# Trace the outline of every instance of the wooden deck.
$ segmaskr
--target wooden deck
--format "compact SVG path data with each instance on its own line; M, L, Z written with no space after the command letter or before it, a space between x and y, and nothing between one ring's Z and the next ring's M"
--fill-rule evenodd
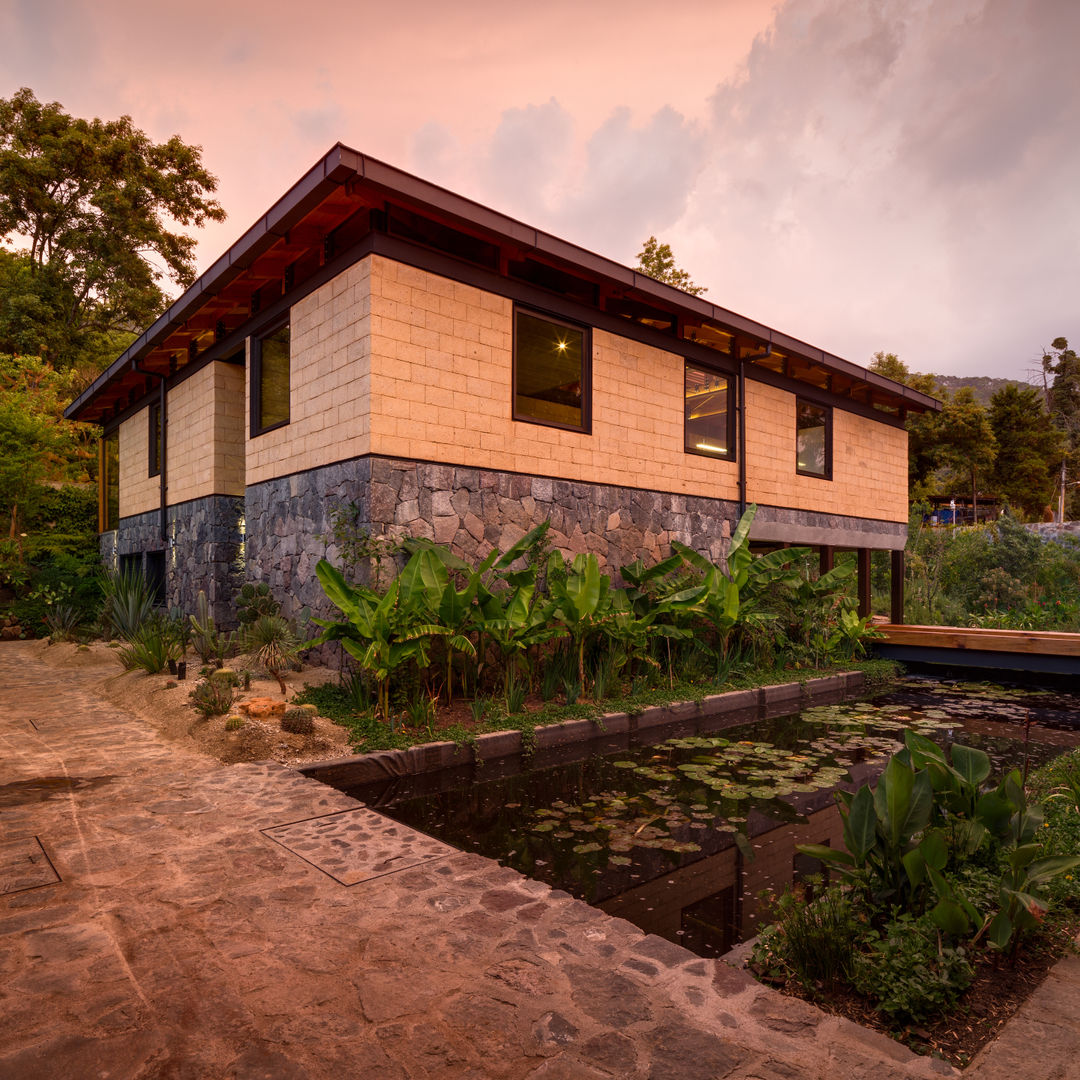
M874 651L881 656L906 661L1013 670L1067 674L1080 674L1080 634L1048 631L1009 630L939 626L902 625L887 623L874 626L884 637L874 644Z

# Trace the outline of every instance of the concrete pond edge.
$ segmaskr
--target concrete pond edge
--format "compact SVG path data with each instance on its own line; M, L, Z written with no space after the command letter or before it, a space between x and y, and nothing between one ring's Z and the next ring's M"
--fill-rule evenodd
M851 671L800 681L710 695L700 700L647 707L636 713L623 712L535 727L530 741L518 729L483 733L467 744L444 741L416 745L404 750L385 750L316 762L300 767L298 772L332 786L353 785L395 777L428 774L450 769L490 763L530 753L561 750L603 740L615 751L621 741L626 746L651 744L679 734L694 734L736 724L791 714L814 705L834 704L858 698L866 692L865 672Z

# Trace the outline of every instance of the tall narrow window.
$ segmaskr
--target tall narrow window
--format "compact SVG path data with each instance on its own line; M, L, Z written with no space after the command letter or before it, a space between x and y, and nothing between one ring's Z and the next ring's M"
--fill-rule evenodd
M685 448L686 452L726 458L733 457L733 437L732 380L724 375L686 362L684 385L684 430Z
M251 435L257 435L288 423L290 418L290 327L287 323L252 341L252 352Z
M513 419L588 432L589 428L589 372L587 360L587 331L582 327L519 311L515 315Z
M796 399L796 465L798 473L831 480L831 412L829 408Z
M160 475L161 469L162 431L160 402L154 402L149 406L148 441L148 454L149 466L148 475L151 477Z
M117 528L119 519L119 443L118 430L114 430L102 436L100 444L99 475L99 531L106 532Z

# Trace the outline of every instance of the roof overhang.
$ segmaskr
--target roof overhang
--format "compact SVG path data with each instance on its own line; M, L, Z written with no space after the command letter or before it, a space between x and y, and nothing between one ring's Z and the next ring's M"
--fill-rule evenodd
M385 215L389 207L424 216L498 248L500 268L510 259L529 258L593 284L605 294L623 296L670 314L672 325L704 321L739 337L753 358L773 353L794 359L800 370L812 371L861 396L862 403L899 415L941 409L939 401L787 335L642 274L337 143L221 256L64 411L67 418L108 424L148 392L152 375L170 375L182 370L253 318L267 289L275 299L288 295L297 271L306 275L329 258L328 240L361 215Z

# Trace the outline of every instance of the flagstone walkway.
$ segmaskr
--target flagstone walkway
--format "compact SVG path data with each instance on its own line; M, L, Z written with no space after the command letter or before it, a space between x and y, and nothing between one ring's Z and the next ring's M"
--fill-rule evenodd
M461 853L381 818L347 797L276 763L224 766L164 741L136 717L107 704L93 689L101 670L57 672L36 659L30 645L0 643L0 1076L6 1080L107 1078L111 1080L271 1080L471 1078L714 1080L929 1077L954 1074L947 1066L916 1057L892 1041L761 987L739 971L698 957L476 855ZM1023 1029L1017 1048L1004 1039L974 1069L980 1080L1074 1076L1080 975L1070 960L1043 991L1050 1001ZM1048 1070L1036 1066L1049 1047L1066 1044Z

